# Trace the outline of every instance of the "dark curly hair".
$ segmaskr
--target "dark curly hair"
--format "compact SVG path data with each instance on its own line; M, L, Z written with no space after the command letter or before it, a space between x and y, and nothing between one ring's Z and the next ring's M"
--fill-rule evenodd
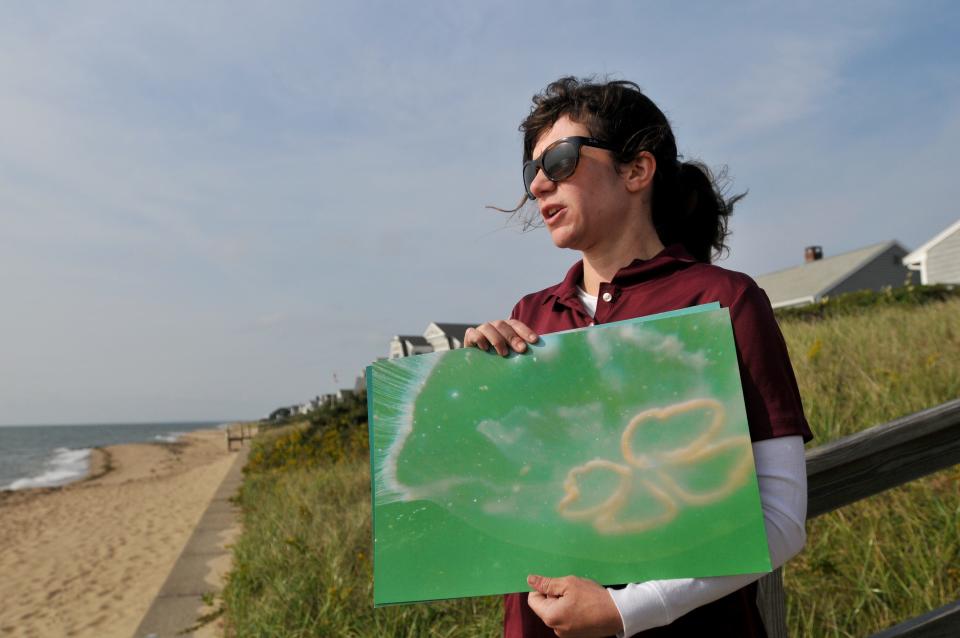
M698 161L679 161L676 142L669 122L663 112L632 81L598 81L565 76L547 86L543 92L534 96L530 114L521 122L520 129L524 136L523 160L530 160L538 138L564 116L584 125L592 136L611 144L616 161L621 164L629 163L642 151L649 151L656 159L652 198L652 221L663 245L681 243L695 259L707 263L727 250L728 222L734 206L746 193L726 197L726 168L714 175L706 165ZM534 224L532 216L524 221L527 226ZM526 199L513 212L519 211Z

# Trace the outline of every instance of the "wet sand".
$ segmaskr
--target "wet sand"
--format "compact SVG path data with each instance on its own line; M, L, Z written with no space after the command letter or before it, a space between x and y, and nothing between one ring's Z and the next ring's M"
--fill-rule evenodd
M236 453L227 451L224 433L218 429L189 433L173 444L133 444L113 446L92 453L90 478L64 487L0 493L0 636L131 636L161 587L186 542L231 465Z

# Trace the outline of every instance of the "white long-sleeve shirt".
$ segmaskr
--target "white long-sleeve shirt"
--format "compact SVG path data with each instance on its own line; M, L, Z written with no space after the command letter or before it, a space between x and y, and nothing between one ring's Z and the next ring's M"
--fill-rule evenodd
M752 443L759 491L772 567L776 569L802 549L806 540L805 527L807 500L805 457L802 436L786 436ZM659 580L630 584L622 589L608 589L621 615L624 630L618 634L619 638L655 627L666 625L696 608L718 599L739 589L760 578L763 574L746 574L729 576Z

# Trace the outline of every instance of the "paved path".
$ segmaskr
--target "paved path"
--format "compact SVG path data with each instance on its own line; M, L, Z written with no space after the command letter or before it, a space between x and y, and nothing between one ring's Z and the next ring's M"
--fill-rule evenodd
M180 633L196 624L198 616L205 607L201 596L219 589L206 581L211 571L210 562L229 555L231 551L224 547L223 533L236 525L240 519L240 509L228 500L236 494L242 482L242 471L249 449L248 444L241 449L181 553L160 591L134 634L136 638L162 638L178 636L192 636L194 633Z

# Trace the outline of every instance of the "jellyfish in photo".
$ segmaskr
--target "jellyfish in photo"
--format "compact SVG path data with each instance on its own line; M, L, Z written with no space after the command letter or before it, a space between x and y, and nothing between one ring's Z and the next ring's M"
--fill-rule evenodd
M697 321L666 319L654 322L628 322L544 337L526 353L505 358L474 349L421 356L374 366L372 417L375 507L398 512L411 534L416 534L418 513L441 510L493 536L521 545L552 548L575 555L592 552L597 542L625 552L637 535L662 533L683 517L719 505L754 485L753 463L726 311L698 315Z

